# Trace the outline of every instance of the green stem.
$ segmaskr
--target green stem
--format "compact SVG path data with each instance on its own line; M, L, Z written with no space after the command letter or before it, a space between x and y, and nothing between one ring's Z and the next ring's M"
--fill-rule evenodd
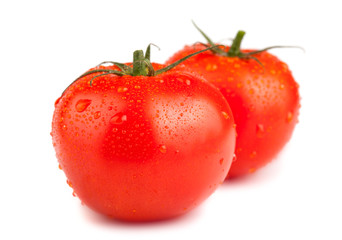
M143 50L135 50L133 54L133 76L138 76L142 75L143 76L147 76L148 74L148 68L147 68L144 55Z
M230 57L236 57L240 56L241 53L240 48L242 40L245 34L245 32L240 30L236 35L230 48L227 54Z

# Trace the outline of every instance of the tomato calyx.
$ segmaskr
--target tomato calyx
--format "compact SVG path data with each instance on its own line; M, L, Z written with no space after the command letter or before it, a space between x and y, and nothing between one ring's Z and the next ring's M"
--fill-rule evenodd
M151 45L155 44L149 44L146 50L146 53L144 54L143 50L138 50L134 51L133 56L133 60L132 64L128 65L127 64L110 61L106 61L99 64L98 66L105 64L111 64L117 66L120 70L106 69L96 69L88 71L78 77L75 81L81 78L94 73L100 73L93 77L90 81L90 85L92 85L93 80L98 77L106 75L112 74L120 76L128 75L133 76L156 76L170 70L178 65L182 62L193 56L208 50L212 50L221 46L222 45L218 45L210 46L205 49L196 52L186 56L171 64L161 69L157 70L154 69L150 61L150 57Z
M298 48L304 50L302 47L296 46L279 46L279 45L267 47L260 50L253 51L247 52L246 53L241 51L241 43L246 32L241 30L239 30L236 35L231 45L228 50L220 48L217 48L211 49L211 52L217 55L228 57L237 57L241 59L252 59L259 63L263 68L263 65L254 55L276 48ZM208 44L203 44L208 47L217 46L218 46L193 22L192 22L195 27L202 35L206 40Z

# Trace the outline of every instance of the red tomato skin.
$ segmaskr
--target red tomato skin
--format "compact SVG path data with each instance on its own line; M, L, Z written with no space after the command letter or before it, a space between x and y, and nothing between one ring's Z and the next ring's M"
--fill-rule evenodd
M52 137L58 161L75 193L85 205L102 214L125 221L147 221L164 219L184 214L194 208L211 195L224 180L232 161L236 135L232 113L227 102L219 91L195 73L178 68L154 77L137 76L139 77L109 75L95 78L91 87L89 83L94 74L81 78L71 85L56 102L52 125ZM164 65L152 64L157 69Z
M275 56L267 52L263 52L254 56L261 62L263 66L253 59L241 59L237 57L231 57L219 56L207 51L186 60L183 64L200 74L210 82L217 86L228 101L233 113L236 125L237 136L235 153L236 155L229 172L227 178L234 178L254 172L268 163L281 151L291 137L298 119L300 104L299 86L295 81L287 65ZM186 55L204 48L201 44L196 44L192 46L187 46L170 58L167 62L169 64ZM242 50L242 52L249 52L253 50ZM227 45L225 49L230 49Z

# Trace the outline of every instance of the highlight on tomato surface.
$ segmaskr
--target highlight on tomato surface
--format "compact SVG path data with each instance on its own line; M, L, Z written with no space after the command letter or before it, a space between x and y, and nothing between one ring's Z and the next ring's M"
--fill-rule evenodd
M149 221L174 217L189 212L211 195L224 180L232 162L236 136L232 112L226 100L218 90L201 76L187 68L175 65L195 54L188 56L175 64L165 65L150 62L150 45L145 54L140 50L134 52L133 63L105 62L83 74L70 85L56 102L53 117L51 135L59 164L75 194L86 206L102 214L125 221Z
M233 113L236 124L237 137L235 153L236 157L233 162L227 178L239 177L254 172L268 163L280 152L291 137L298 119L300 104L299 86L294 79L288 65L280 60L266 50L283 46L275 46L259 50L243 49L239 48L245 32L239 30L231 46L221 46L199 54L183 62L184 65L199 73L218 88L228 101ZM204 32L195 25L207 41L207 44L196 43L190 46L186 46L170 58L167 62L169 64L187 55L215 44Z

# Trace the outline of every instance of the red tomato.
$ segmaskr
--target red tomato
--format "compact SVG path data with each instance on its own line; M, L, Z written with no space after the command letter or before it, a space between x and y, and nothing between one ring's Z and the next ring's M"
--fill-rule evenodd
M119 76L112 74L104 75L93 78L97 73L93 73L80 78L67 88L61 97L56 102L52 125L52 136L59 163L75 193L85 205L101 213L118 219L130 221L144 221L168 218L183 214L191 210L212 194L219 185L224 180L232 161L236 135L231 111L227 102L219 91L196 74L181 68L176 68L155 76ZM115 66L101 66L94 69L119 70ZM153 68L157 70L165 66L152 63Z
M240 50L239 46L243 36L240 35L239 43L234 46L234 51L229 51L231 47L227 46L221 47L221 50L214 52L204 52L186 60L183 64L204 76L210 82L217 86L228 101L233 113L235 121L237 134L236 147L235 153L236 157L232 164L228 177L235 177L251 173L270 162L280 151L289 140L291 136L298 119L300 105L299 86L295 81L287 65L275 56L265 51L248 56L253 50ZM185 47L169 59L166 63L171 63L183 57L184 56L205 48L202 44L193 44L195 45Z

